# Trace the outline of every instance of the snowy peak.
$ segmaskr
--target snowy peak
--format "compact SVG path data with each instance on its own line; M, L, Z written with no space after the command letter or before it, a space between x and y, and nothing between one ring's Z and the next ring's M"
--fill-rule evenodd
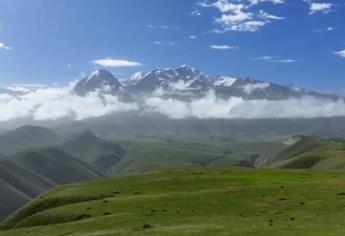
M288 86L256 80L251 78L238 78L226 76L211 77L198 70L191 66L183 65L174 69L167 68L165 69L155 69L149 72L138 72L134 74L122 84L116 79L112 73L104 69L98 70L92 73L86 78L78 82L75 87L75 91L78 95L85 96L87 93L96 91L108 94L120 95L129 99L134 99L138 96L148 94L157 91L167 97L189 99L197 97L201 97L210 92L214 92L217 97L227 99L231 97L239 97L246 100L266 99L269 100L281 100L295 98L300 98L304 96L308 96L331 99L339 99L339 96L322 94L294 86Z
M99 91L105 93L113 93L117 91L118 89L122 87L121 83L116 79L112 73L107 70L103 69L101 69L91 73L88 77L78 82L75 87L74 90L78 95L85 96L87 93L92 92Z
M93 72L87 77L86 81L89 82L93 80L107 80L112 81L110 80L115 80L115 78L113 74L109 71L104 69L100 69Z
M131 81L136 82L141 80L145 75L145 73L143 72L136 72L136 73L132 75L129 79L129 81Z
M190 90L205 89L209 87L210 83L210 79L208 76L191 66L183 65L175 69L168 68L164 69L156 69L147 73L141 73L143 72L133 74L130 78L126 83L132 89L147 92L153 91L159 88L170 90L179 90L177 91L186 90Z
M237 78L222 76L218 77L214 82L214 86L221 86L230 87L238 80Z
M203 73L191 66L185 65L183 65L175 69L178 79L184 80L185 81L194 80L198 80L202 82L209 82L209 77L205 74Z

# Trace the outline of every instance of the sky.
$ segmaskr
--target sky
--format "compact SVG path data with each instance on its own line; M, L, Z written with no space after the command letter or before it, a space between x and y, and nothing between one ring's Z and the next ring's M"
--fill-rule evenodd
M147 71L157 68L176 67L183 64L189 64L210 75L224 75L242 77L252 77L260 80L284 84L293 84L310 89L327 92L345 92L345 2L340 0L180 0L46 0L0 0L0 87L15 85L65 85L69 82L83 77L94 70L101 68L108 68L119 78L125 78L138 71Z

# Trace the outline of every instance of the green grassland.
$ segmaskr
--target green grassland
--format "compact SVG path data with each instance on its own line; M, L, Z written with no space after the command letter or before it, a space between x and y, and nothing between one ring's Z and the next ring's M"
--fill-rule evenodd
M345 170L345 140L339 139L322 139L310 137L300 136L302 137L295 137L296 141L295 143L287 147L270 162L265 165L266 167L277 168L309 169L320 170Z
M57 187L28 205L13 215L3 223L2 228L7 230L0 231L0 236L33 236L42 235L57 236L68 235L72 236L107 235L266 235L343 235L345 231L345 172L319 172L307 170L258 170L239 168L216 169L198 168L163 170L138 175Z
M208 138L195 136L191 137L183 136L174 137L170 137L150 139L134 139L127 141L117 141L122 145L126 151L122 159L107 171L107 176L119 176L150 171L159 168L194 167L198 166L207 167L213 167L237 165L244 161L250 160L254 156L263 159L273 157L286 147L280 142L244 142L231 139L219 138ZM251 166L254 163L244 163Z

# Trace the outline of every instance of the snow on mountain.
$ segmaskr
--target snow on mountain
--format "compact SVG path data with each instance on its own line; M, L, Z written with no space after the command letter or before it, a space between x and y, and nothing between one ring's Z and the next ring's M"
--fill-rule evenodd
M99 91L106 93L113 93L119 90L122 86L120 82L116 79L112 73L104 69L100 69L91 73L88 77L78 82L75 87L74 90L77 94L83 96L90 92Z
M250 78L236 78L227 76L211 77L191 66L184 65L174 69L167 68L165 69L156 69L149 72L138 72L134 74L128 79L121 83L114 77L112 73L104 69L99 70L92 73L86 78L78 82L74 89L77 94L82 96L89 92L96 91L112 94L124 94L128 97L138 97L136 95L152 93L158 90L166 96L176 98L183 98L183 99L203 96L210 91L214 91L216 95L222 98L239 97L248 100L256 99L281 100L292 98L300 98L304 96L311 96L330 99L338 99L340 96L322 94L303 89L295 86L287 86L260 81Z
M222 86L229 87L233 85L237 80L237 78L228 77L224 76L221 76L214 81L214 86Z

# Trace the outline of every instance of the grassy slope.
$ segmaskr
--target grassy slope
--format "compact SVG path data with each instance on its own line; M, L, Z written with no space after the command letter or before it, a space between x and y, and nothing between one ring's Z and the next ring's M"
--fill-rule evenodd
M49 147L47 146L57 145L61 142L61 138L55 133L51 130L47 128L36 126L24 126L15 130L6 132L6 133L0 135L0 153L8 155L11 154L28 149L36 148Z
M116 164L122 157L125 152L120 145L110 142L106 141L95 136L90 130L81 134L75 138L62 144L62 148L73 156L83 161L94 165L99 168L102 172L106 172L109 167Z
M288 147L275 158L272 162L267 164L266 167L281 168L308 168L320 170L345 170L345 141L338 139L320 139L309 137L300 137L298 141Z
M177 138L155 139L146 139L146 141L141 139L127 142L121 142L126 150L124 158L106 172L110 176L117 176L143 172L163 167L169 167L208 166L229 166L234 164L238 164L240 160L248 158L252 155L269 156L274 155L283 149L283 145L278 143L264 142L240 142L228 139L207 139L195 136L191 137L181 136Z
M95 179L100 178L99 174L94 168L83 162L71 156L59 148L48 148L40 150L25 152L14 155L7 158L8 160L13 162L29 170L33 171L43 177L52 181L56 184L63 184L82 181Z
M196 168L187 170L170 170L153 172L148 174L59 187L38 199L8 220L4 226L11 228L37 226L33 228L20 228L0 232L0 236L63 235L77 236L98 235L264 235L340 235L345 233L344 221L345 217L344 205L345 197L345 174L341 172L319 172L303 171L269 170L227 169L209 170Z
M20 207L41 193L53 187L53 183L32 172L25 169L14 163L6 161L0 161L0 166L0 220L12 213Z
M38 195L48 190L56 185L92 180L102 178L102 177L94 168L83 162L72 157L58 148L48 148L39 150L20 153L6 158L0 162L0 219L2 219Z

